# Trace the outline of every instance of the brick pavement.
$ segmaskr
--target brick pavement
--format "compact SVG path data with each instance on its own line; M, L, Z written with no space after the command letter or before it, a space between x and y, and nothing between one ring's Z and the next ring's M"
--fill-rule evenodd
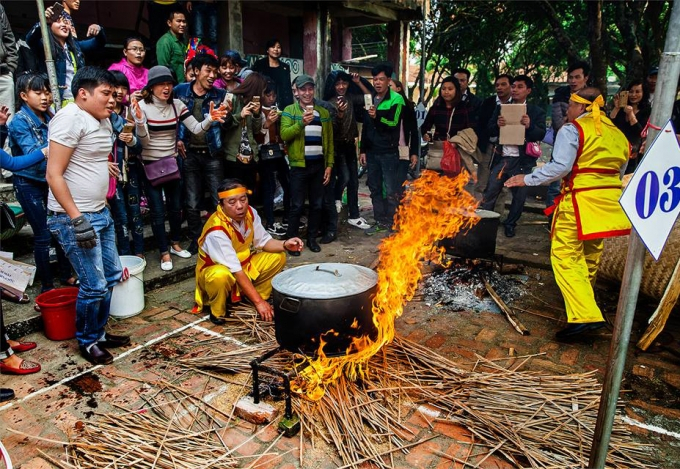
M39 348L25 355L42 363L43 372L25 377L3 376L3 385L14 387L19 400L0 407L0 438L10 452L16 467L31 468L52 467L37 451L59 458L64 454L61 445L32 440L7 430L11 428L43 438L64 442L77 421L90 422L99 414L115 410L114 406L138 409L152 390L149 384L159 379L174 380L180 387L224 393L224 384L199 375L188 374L173 361L190 350L194 342L210 338L200 328L220 333L225 331L187 312L193 302L193 281L185 280L147 294L147 309L139 316L113 322L112 328L132 333L134 343L111 366L93 367L78 356L75 341L50 342L37 332L25 338L39 342ZM512 303L532 335L520 336L498 313L450 312L414 299L396 324L398 333L453 360L463 368L473 369L481 356L513 367L522 363L523 359L510 356L510 348L517 356L539 354L524 365L526 369L555 373L583 372L596 369L598 380L602 379L609 348L609 333L605 331L597 340L584 344L566 345L556 343L551 339L563 320L562 300L548 270L529 269L527 290L532 293ZM655 354L643 354L630 350L623 396L631 401L624 410L629 417L640 422L657 424L672 431L679 432L680 404L676 398L680 380L677 342L672 339L680 327L673 316ZM463 460L469 452L469 436L464 428L433 421L430 412L410 407L402 418L414 432L413 440L436 435L435 439L411 449L408 455L394 454L394 467L458 467L449 459L436 455L434 449ZM341 232L340 239L316 255L307 251L288 265L319 261L330 262L349 262L370 265L376 257L379 237L368 237L357 231L346 229ZM243 422L223 433L228 442L237 445L252 437L238 452L244 456L261 453L276 440L278 434L270 427L263 431ZM511 259L520 260L524 256L547 258L545 241L540 242L543 226L527 224L522 230L531 230L533 242L524 246L519 235L514 240L500 239L499 251ZM279 459L264 462L263 467L291 468L300 466L299 439L283 439L276 441L273 450L283 454ZM317 442L317 455L305 441L302 467L337 467L340 461L331 449ZM638 437L655 445L662 461L676 461L678 454L665 438L642 428L631 427ZM644 319L653 303L642 300L634 331L633 343L644 327ZM602 286L606 312L615 309L616 289ZM492 456L480 467L513 467ZM244 460L245 467L253 460Z

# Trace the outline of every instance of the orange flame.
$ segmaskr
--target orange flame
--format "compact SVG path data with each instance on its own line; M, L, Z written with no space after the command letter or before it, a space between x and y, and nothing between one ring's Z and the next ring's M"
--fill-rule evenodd
M470 177L466 171L454 178L442 176L432 171L423 171L422 176L413 182L407 190L395 217L394 234L383 240L379 247L378 282L377 292L373 302L373 320L378 332L374 341L367 336L355 338L343 357L327 357L323 350L326 343L322 335L316 358L309 360L309 364L291 384L293 391L310 400L317 400L324 396L326 386L336 381L343 372L351 380L367 377L369 371L367 366L369 359L394 337L394 320L402 314L404 304L413 298L422 275L420 269L421 261L443 262L445 251L436 245L439 240L452 237L461 230L473 226L480 218L473 215L478 203L464 188Z

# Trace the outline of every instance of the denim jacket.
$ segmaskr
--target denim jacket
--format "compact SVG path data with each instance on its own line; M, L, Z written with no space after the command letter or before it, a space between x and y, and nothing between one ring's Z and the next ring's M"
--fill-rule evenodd
M222 130L222 126L217 122L213 122L211 126L205 134L206 140L210 154L214 156L220 151L223 145ZM174 88L174 96L185 104L190 113L192 113L194 102L192 87L193 82L189 83L181 83ZM226 91L218 88L213 87L206 93L202 108L203 115L208 115L210 108L210 102L214 102L217 109L226 96ZM179 126L178 135L178 139L182 141L188 147L190 139L190 133L183 124Z
M106 38L103 27L99 33L95 36L82 40L73 40L72 42L74 49L70 51L74 54L76 71L86 65L84 53L90 53L95 52L103 48L106 44ZM40 66L40 71L46 74L45 54L41 34L40 23L37 23L26 35L26 41L29 46L38 59ZM53 57L55 65L58 85L60 93L60 100L63 99L64 90L66 87L66 64L67 56L63 51L63 49L59 49L55 57Z
M24 104L8 125L9 133L9 145L14 155L24 155L45 148L48 144L48 126L51 115L45 113L46 122L42 122L28 106ZM43 182L46 182L46 168L47 162L44 160L23 170L15 172L16 175Z

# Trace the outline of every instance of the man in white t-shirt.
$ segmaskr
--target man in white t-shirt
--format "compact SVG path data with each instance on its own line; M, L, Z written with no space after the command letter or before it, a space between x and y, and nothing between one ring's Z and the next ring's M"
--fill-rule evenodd
M113 133L109 118L115 106L114 77L109 71L96 67L87 66L78 70L70 86L75 100L58 112L49 124L50 156L47 167L47 181L50 188L48 198L48 228L58 239L80 279L80 287L76 303L76 335L82 355L94 364L108 364L114 360L107 348L123 346L130 343L129 337L115 335L105 332L109 311L113 286L120 281L122 270L116 249L114 225L106 204L109 176L108 156L112 149Z

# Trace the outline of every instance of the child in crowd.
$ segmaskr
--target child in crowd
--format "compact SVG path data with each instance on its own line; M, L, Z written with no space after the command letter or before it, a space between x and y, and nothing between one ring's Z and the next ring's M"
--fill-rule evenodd
M140 207L141 191L140 187L139 164L136 157L130 158L130 153L139 153L141 146L133 134L134 122L127 119L129 113L128 108L125 104L129 91L129 83L125 75L119 71L110 71L115 79L116 105L110 118L116 138L112 153L113 164L118 166L120 176L117 180L115 191L109 199L109 203L115 227L117 242L117 248L120 255L128 255L132 253L137 256L143 258L144 254L143 223ZM130 241L130 234L132 234L132 245Z
M27 154L48 147L48 125L52 116L49 110L51 99L48 77L43 74L27 72L18 77L16 85L18 112L9 124L9 144L13 154L18 155ZM47 206L48 186L46 179L46 161L41 161L25 169L14 173L13 182L16 196L34 233L34 257L37 269L37 276L40 280L42 293L55 288L53 275L50 263L50 249L53 244L53 238L47 226ZM71 276L71 265L58 243L54 243L56 247L60 280L63 287L76 284L76 279Z

